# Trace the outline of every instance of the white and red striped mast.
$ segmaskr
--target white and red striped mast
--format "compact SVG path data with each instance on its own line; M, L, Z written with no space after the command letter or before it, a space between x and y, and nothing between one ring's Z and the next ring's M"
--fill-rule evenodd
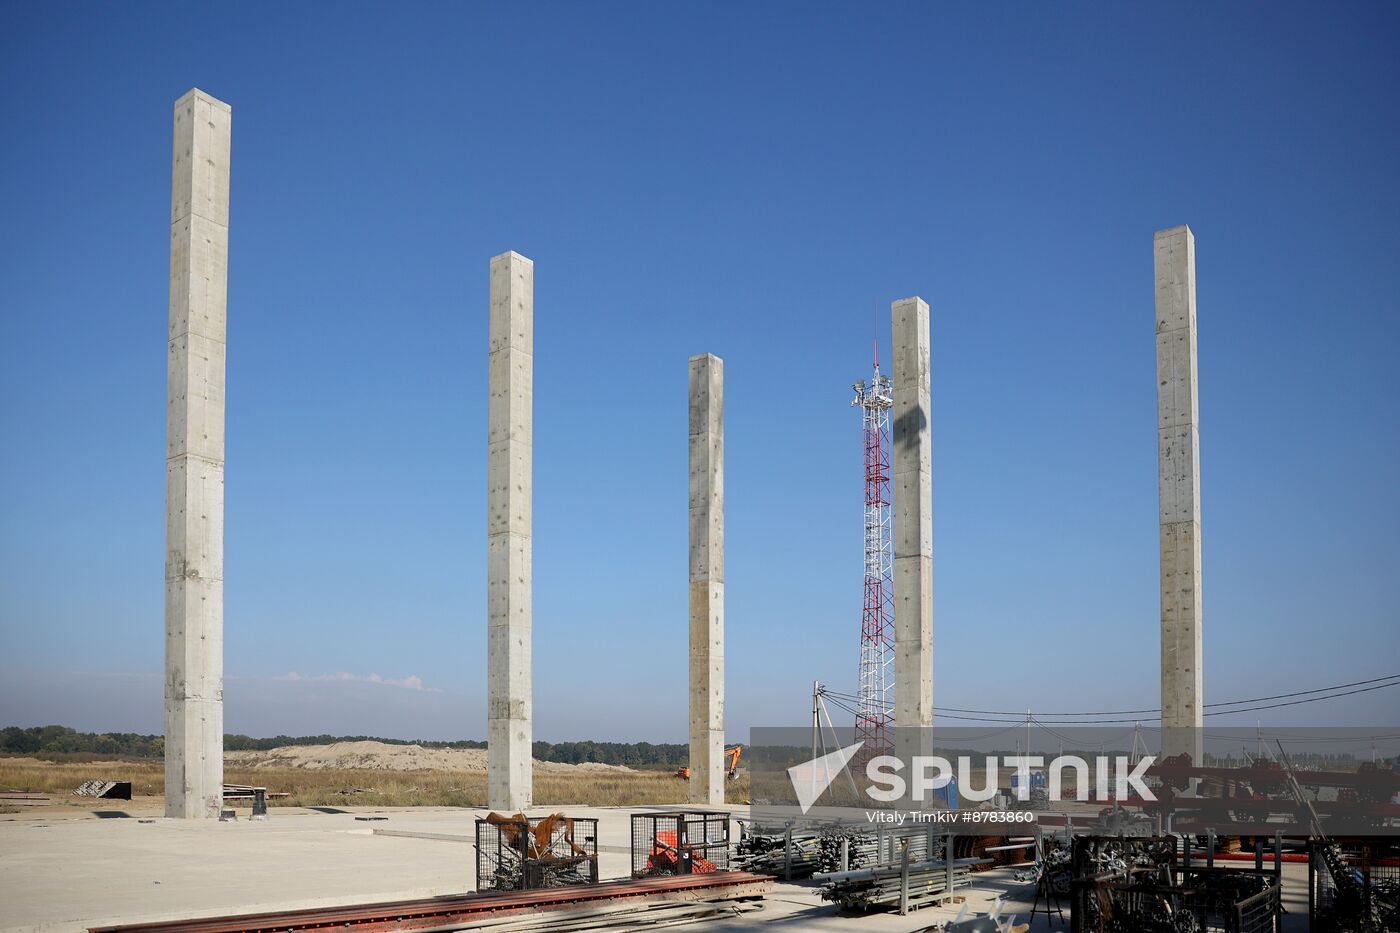
M891 487L891 411L893 403L891 380L880 372L877 340L875 347L873 374L868 384L863 380L854 383L855 397L851 405L862 410L864 485L864 595L860 642L860 661L855 724L855 739L863 743L857 757L862 760L888 753L892 745L894 689L894 605Z

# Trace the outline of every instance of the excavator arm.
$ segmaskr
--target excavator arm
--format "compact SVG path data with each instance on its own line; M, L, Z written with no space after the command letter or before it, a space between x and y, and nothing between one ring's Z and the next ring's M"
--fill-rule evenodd
M725 751L726 766L727 777L731 780L738 780L738 769L743 750L743 744L736 744L731 746L726 746Z
M743 744L725 745L724 754L726 776L730 780L738 780L738 769L743 750ZM684 780L690 780L692 771L691 766L683 766L675 771L675 777Z

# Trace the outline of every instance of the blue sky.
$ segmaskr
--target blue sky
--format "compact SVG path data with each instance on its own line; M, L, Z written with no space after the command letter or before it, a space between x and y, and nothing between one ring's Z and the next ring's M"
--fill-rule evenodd
M683 739L686 713L686 357L709 350L727 361L727 701L731 739L753 724L802 723L813 679L853 687L861 597L859 425L848 387L869 370L872 315L887 342L890 300L919 293L933 306L937 704L1111 710L1156 705L1158 624L1152 231L1189 222L1197 235L1207 701L1377 677L1396 668L1400 500L1400 281L1397 11L1393 5L889 4L6 4L0 12L0 686L0 721L159 732L162 641L165 349L171 108L194 85L234 106L229 308L226 612L227 728L252 733L336 731L451 738L484 736L486 311L487 258L513 248L536 261L535 697L537 738ZM1272 723L1400 723L1392 690L1274 715Z

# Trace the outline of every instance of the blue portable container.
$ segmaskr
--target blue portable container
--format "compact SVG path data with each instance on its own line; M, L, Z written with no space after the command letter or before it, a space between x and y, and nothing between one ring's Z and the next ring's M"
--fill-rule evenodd
M1029 772L1029 786L1030 790L1045 790L1048 786L1047 772L1038 770ZM1020 785L1020 780L1021 774L1018 772L1012 774L1011 781L1012 796L1016 798L1016 793Z
M943 774L938 780L931 792L933 802L941 808L958 809L959 801L955 777L951 774Z

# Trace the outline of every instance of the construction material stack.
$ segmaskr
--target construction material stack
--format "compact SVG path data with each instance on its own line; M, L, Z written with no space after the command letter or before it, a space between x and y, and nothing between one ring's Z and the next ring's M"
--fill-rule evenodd
M951 866L942 859L911 862L904 859L900 864L822 874L815 877L824 884L821 896L844 910L898 909L902 914L919 907L946 902L958 888L967 887L970 883L969 875L974 867L988 863L988 859L963 858L953 860Z
M461 930L491 929L492 933L580 933L584 931L653 929L718 917L728 917L761 907L760 900L772 891L773 880L742 872L722 872L696 875L608 881L594 885L560 887L529 891L494 891L399 901L311 908L185 920L166 920L127 925L89 928L89 933L364 933Z
M788 879L809 877L822 867L822 850L823 830L812 827L768 826L751 825L745 828L737 845L732 865L739 870L781 876Z
M906 858L914 864L943 858L947 839L928 826L882 827L871 829L838 823L794 825L742 824L743 830L731 866L739 870L778 875L791 879L805 878L817 873L843 872L864 868L900 865ZM954 837L955 857L981 857L990 842L993 852L1023 850L1033 847L1033 841L1021 846L995 846L1006 837ZM989 865L998 859L984 859ZM980 863L972 870L982 870Z

